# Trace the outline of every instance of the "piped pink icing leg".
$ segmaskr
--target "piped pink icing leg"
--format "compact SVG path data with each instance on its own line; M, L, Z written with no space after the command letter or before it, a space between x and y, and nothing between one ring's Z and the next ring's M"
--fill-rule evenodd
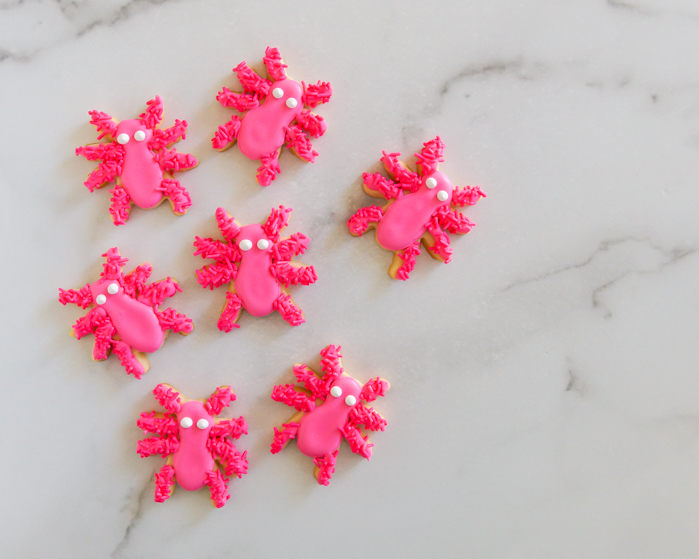
M377 206L363 207L355 213L348 221L348 225L350 232L353 236L360 236L368 230L370 224L376 223L380 222L384 215L382 209Z
M165 171L176 172L190 170L198 165L198 160L190 154L177 152L176 150L169 150L163 147L158 154L158 163L161 169Z
M287 68L287 65L283 63L281 55L279 51L276 47L267 47L263 60L269 76L272 80L277 81L282 80L286 78L285 68Z
M233 69L242 85L245 92L255 93L262 96L267 96L272 82L263 78L248 66L245 62L241 62L238 66Z
M279 311L283 319L293 326L297 326L305 322L301 309L293 303L290 296L282 292L273 304L273 309Z
M231 147L237 139L241 124L241 120L239 116L233 115L229 121L219 126L212 140L212 145L215 150L223 151Z
M388 273L393 277L404 281L408 279L410 272L414 269L416 257L421 253L419 246L420 244L420 239L401 251L396 251L394 254L394 259Z
M315 406L315 396L302 388L298 387L293 384L287 384L283 385L278 385L274 387L271 396L272 400L285 404L302 412L309 412L313 410Z
M179 448L179 442L175 434L162 437L150 437L138 441L137 446L137 453L142 457L147 457L156 454L160 454L164 458L174 453Z
M122 169L119 163L111 161L100 162L97 169L91 172L84 184L91 192L115 180L117 176L121 175Z
M316 466L314 474L319 484L327 486L335 470L335 466L338 450L337 450L322 457L315 458L313 461Z
M359 429L348 422L341 430L343 435L349 444L352 452L360 455L368 460L371 458L373 444L368 442L368 436L363 436Z
M216 326L223 332L229 332L234 328L239 328L240 326L236 323L240 316L242 308L242 300L235 294L227 291L226 296L226 303Z
M285 146L301 159L308 162L313 162L318 155L308 138L300 126L291 124L288 127L285 133L286 142Z
M462 207L466 205L475 205L481 197L486 197L486 194L482 192L479 186L471 187L469 186L462 188L458 186L454 188L452 196L452 205Z
M288 445L289 441L295 438L299 427L299 422L291 422L282 424L282 429L279 430L274 426L274 439L271 445L271 453L274 454L278 453Z
M327 131L327 125L322 117L313 113L307 109L297 115L296 119L301 128L309 133L312 137L317 138L322 136Z
M279 282L285 286L301 284L302 285L309 285L317 282L317 275L313 266L303 266L283 260L275 262L271 268L272 272Z
M227 476L235 475L240 478L247 473L248 468L247 451L240 453L231 441L227 439L216 437L211 437L207 443L207 447L213 456L218 459L223 466Z
M130 346L128 346L124 341L117 341L114 345L113 351L128 374L132 374L139 380L143 374L148 371L149 367L148 362L144 355L140 358L145 362L145 366L134 354Z
M234 92L225 87L223 87L221 91L218 93L216 98L222 106L229 108L234 108L240 112L244 112L250 110L259 106L259 99L257 94L245 93L240 93Z
M227 479L223 477L223 476L219 470L213 470L206 473L206 479L204 483L209 487L212 501L217 509L224 506L226 502L230 497L227 487Z
M439 224L437 217L433 217L427 224L427 230L433 239L426 237L425 240L425 245L427 246L430 256L436 259L444 261L444 263L450 263L453 250L450 246L449 236L443 232Z
M175 473L174 468L170 465L164 465L159 472L155 474L155 502L159 502L161 503L171 497L174 491L175 479Z
M169 146L181 140L186 138L187 121L181 121L177 118L174 125L168 128L164 129L157 128L153 130L153 135L148 143L148 147L152 150L157 151Z
M192 204L190 195L184 187L183 188L177 179L164 179L161 184L161 185L155 189L162 192L164 197L169 197L171 204L173 213L180 215L184 215Z
M260 159L261 165L257 170L256 176L258 183L262 186L269 186L271 183L281 171L280 167L278 163L279 150L275 150L274 152L264 156Z
M438 210L434 215L436 218L440 227L446 231L457 234L466 234L476 225L468 219L468 218L458 211L443 207Z
M162 311L156 311L156 315L163 330L171 330L176 333L180 333L186 335L193 331L193 325L192 320L185 315L176 311L169 307Z
M111 203L109 210L114 224L118 226L126 223L130 217L131 205L130 197L126 191L121 185L117 184L114 189L110 190L110 194L112 194Z
M376 197L381 196L388 200L391 199L397 199L402 196L403 189L392 180L383 176L379 173L370 174L365 172L363 175L363 190L371 196Z

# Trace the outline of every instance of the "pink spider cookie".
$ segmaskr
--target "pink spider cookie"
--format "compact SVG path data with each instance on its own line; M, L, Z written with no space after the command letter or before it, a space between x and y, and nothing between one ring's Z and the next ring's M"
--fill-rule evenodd
M299 232L280 240L280 232L288 225L289 215L292 209L280 206L273 210L264 225L256 224L242 226L221 207L216 210L216 220L224 240L196 237L194 244L197 250L194 254L216 261L196 271L198 283L203 287L212 289L228 283L226 302L218 322L218 328L226 333L240 326L236 324L243 308L254 316L265 316L277 310L291 326L297 326L305 322L303 312L294 303L288 293L288 286L298 284L305 285L314 284L317 278L314 268L292 260L292 256L304 254L310 240Z
M74 324L71 335L79 339L88 334L94 334L93 360L105 360L113 350L128 373L140 378L150 367L146 354L158 350L171 330L187 336L193 329L192 320L170 308L158 310L164 300L182 291L175 279L168 277L164 280L146 283L153 269L149 263L141 264L128 274L124 275L121 270L128 259L122 258L116 246L103 254L106 259L99 279L78 290L59 288L59 300L62 304L73 303L84 309L91 307L89 312Z
M267 47L263 60L269 79L262 78L243 61L233 69L242 85L244 93L235 93L223 86L216 99L225 107L231 107L244 114L240 116L234 114L229 121L219 127L212 141L213 148L220 151L228 150L237 140L240 151L247 157L261 162L256 177L260 186L269 186L279 172L278 158L283 145L304 161L313 162L318 154L313 148L306 133L315 138L322 136L328 127L323 119L309 110L330 100L332 89L329 83L319 81L316 85L299 83L287 77L284 64L278 49Z
M156 128L162 120L163 106L160 96L147 102L147 110L136 119L117 121L106 113L94 110L89 112L91 123L100 133L98 140L106 138L109 142L85 145L76 149L76 155L81 155L92 161L100 160L99 166L88 177L84 184L91 192L115 181L116 187L110 191L112 195L109 212L115 225L124 225L129 218L132 204L145 209L156 207L165 199L169 199L173 212L178 215L184 215L191 205L190 195L173 176L175 172L190 170L198 165L197 159L190 155L166 149L186 136L187 122L176 119L172 127L165 129Z
M358 427L362 426L372 431L383 431L387 423L379 413L364 404L384 395L390 387L389 382L379 377L370 380L364 385L344 372L341 363L340 346L329 345L321 351L321 366L324 376L319 376L304 364L295 364L293 370L297 379L303 386L291 384L275 386L271 396L274 401L281 402L298 410L281 429L274 428L274 440L270 448L273 454L280 452L292 439L296 439L299 451L312 458L315 465L314 475L318 483L327 486L331 478L342 438L348 442L352 451L369 460L372 454L373 445Z
M449 264L453 252L450 243L449 233L467 234L475 224L454 208L474 204L485 195L478 186L461 188L453 185L449 178L438 170L438 164L443 161L444 145L438 136L423 144L423 149L417 154L417 173L410 171L406 164L398 160L399 153L383 153L382 161L390 179L386 178L379 173L363 173L363 190L372 197L387 199L388 203L382 207L376 205L362 208L347 221L352 236L360 236L370 229L376 229L376 239L381 248L395 252L388 274L395 279L407 280L414 267L416 256L420 254L420 241L428 250L428 255Z
M145 432L157 435L138 441L137 452L142 458L158 453L168 461L155 476L155 502L163 502L173 495L175 480L184 490L195 491L207 486L210 491L212 505L220 509L229 498L228 485L230 476L237 475L240 479L248 470L247 451L240 453L231 440L248 433L246 421L242 416L236 419L221 419L215 418L237 398L229 386L220 386L208 399L188 400L169 384L160 384L152 391L157 400L168 412L162 413L153 411L142 413L136 424Z

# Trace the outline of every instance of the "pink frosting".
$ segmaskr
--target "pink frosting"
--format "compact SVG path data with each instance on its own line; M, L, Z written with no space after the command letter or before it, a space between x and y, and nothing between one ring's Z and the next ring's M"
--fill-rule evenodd
M177 477L177 481L184 489L191 491L200 489L206 484L207 472L213 470L215 464L213 456L207 449L207 443L211 429L214 424L214 417L207 413L202 403L195 400L183 404L177 416L177 420L179 427L178 435L180 444L173 457L173 464ZM185 417L190 418L193 423L189 428L183 428L180 421ZM203 429L198 428L197 422L202 419L206 420L208 424L207 428Z
M100 279L90 285L91 293L94 301L100 294L106 298L106 302L100 305L108 314L115 329L120 338L134 350L151 353L160 348L164 340L164 331L152 307L142 303L126 294L118 282L105 281ZM109 286L115 283L120 287L115 295L108 292Z
M241 226L221 207L216 210L216 219L225 241L195 237L194 246L198 249L194 254L217 261L197 271L197 280L202 287L214 288L229 282L229 291L226 295L227 301L218 324L220 330L228 332L237 327L237 321L243 308L254 316L265 316L277 310L288 323L295 326L304 322L303 314L281 287L292 285L309 285L318 280L313 266L307 267L291 260L292 256L304 253L310 240L299 232L286 239L280 239L280 233L287 225L291 209L281 206L273 210L264 225L256 224ZM76 300L81 300L80 296L76 294Z
M276 150L285 142L285 130L303 109L302 95L303 91L302 85L290 79L273 82L270 88L270 92L280 88L283 92L282 97L278 98L271 94L267 95L266 99L260 106L249 111L242 120L238 138L238 144L241 151L248 159L258 160ZM293 109L286 105L289 99L296 100L296 105Z
M384 249L395 251L404 249L422 237L426 231L426 225L433 213L442 206L450 206L452 197L453 187L451 181L442 173L437 171L430 175L423 177L419 189L412 194L403 196L392 203L386 210L383 218L379 223L377 229L377 240ZM426 185L426 180L431 177L437 181L437 186L430 190ZM440 201L437 196L440 191L448 192L448 198L444 201Z
M273 312L273 306L281 292L279 284L271 272L272 258L272 245L259 224L253 224L242 227L235 240L239 247L242 240L252 241L252 248L247 251L241 251L241 259L235 284L236 292L242 301L244 307L252 316L265 316ZM258 248L257 244L260 239L268 240L269 244L268 248L264 249Z
M154 154L148 147L148 143L152 136L152 131L145 126L139 119L123 120L118 124L116 132L117 136L125 132L129 137L129 141L123 145L125 153L123 168L121 174L121 184L134 203L138 206L145 209L151 208L159 204L162 198L162 192L157 190L164 178L163 173ZM144 140L138 141L133 137L137 130L143 132L145 136Z
M312 413L308 413L302 417L297 436L297 444L300 451L304 454L311 457L320 457L331 453L339 448L343 436L341 430L347 422L352 407L345 402L346 396L351 395L359 402L361 387L357 381L350 377L342 377L331 385L331 391L324 402L315 408ZM332 394L332 388L338 386L342 391L341 396L336 398Z

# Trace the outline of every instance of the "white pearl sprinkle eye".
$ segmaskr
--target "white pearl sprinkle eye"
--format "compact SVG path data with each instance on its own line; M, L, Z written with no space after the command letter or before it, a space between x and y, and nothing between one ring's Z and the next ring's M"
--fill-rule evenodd
M98 305L102 305L106 303L106 296L103 294L101 294L96 297L96 302Z
M251 241L247 239L242 239L238 244L240 249L244 251L249 251L252 247L252 243Z
M193 421L190 417L185 417L180 420L180 426L185 429L189 428L193 425Z
M437 185L437 180L432 177L431 177L427 179L425 185L426 183L427 188L432 189L434 189Z
M134 136L133 136L136 141L143 141L145 138L145 132L141 130L134 132Z
M345 399L345 403L349 406L354 406L356 403L356 398L352 395L348 395Z
M197 421L197 427L202 430L207 428L209 426L209 422L205 419L202 418Z
M437 197L439 200L443 202L447 200L449 196L447 192L443 190L442 190L438 192Z
M284 92L282 88L274 88L272 92L273 96L278 99L282 97L284 94Z
M117 293L119 289L119 285L117 283L113 283L108 286L108 293L113 295Z
M298 103L296 99L294 98L289 98L286 102L287 107L292 109L296 107Z
M340 397L342 394L342 389L338 386L334 386L330 391L331 395L335 397Z
M269 241L265 239L260 239L259 241L258 239L257 245L258 249L263 250L267 249L269 245Z
M129 139L129 135L125 133L122 133L117 136L117 142L122 145L128 143Z

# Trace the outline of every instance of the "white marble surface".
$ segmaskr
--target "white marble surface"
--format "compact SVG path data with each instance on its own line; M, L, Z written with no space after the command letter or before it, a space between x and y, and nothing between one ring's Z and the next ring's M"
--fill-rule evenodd
M369 3L1 0L0 10L0 165L2 243L2 500L0 528L1 556L35 558L264 557L687 558L699 556L699 298L696 287L699 257L699 7L695 0L373 2ZM478 225L470 235L454 240L454 261L446 267L422 255L409 283L394 282L385 274L391 258L369 238L352 239L343 223L358 207L373 202L360 191L361 172L375 169L382 149L412 153L438 133L446 143L444 170L457 185L479 184L490 196L467 213ZM319 283L293 291L309 322L291 329L277 316L241 319L241 330L223 335L214 326L225 292L199 289L192 271L203 263L192 255L192 238L215 233L214 209L221 204L244 222L259 221L277 204L295 207L289 231L302 231L313 239L304 261L317 267ZM238 446L249 451L250 473L231 482L232 498L223 510L212 509L206 492L177 491L167 504L153 504L153 472L163 464L159 456L141 460L135 452L138 413L156 407L150 391L159 382L171 382L191 397L204 397L217 385L230 382L240 397L229 413L247 417L251 433ZM228 114L213 98L220 87L237 85L230 69L243 59L259 69L265 46L279 46L293 78L333 82L333 102L318 109L330 125L327 135L314 143L321 156L311 166L284 153L280 178L265 190L253 181L255 165L234 149L222 154L211 150L208 138ZM292 445L276 457L268 451L273 426L289 418L289 409L268 397L274 383L290 381L294 361L317 363L317 351L330 342L343 345L346 369L363 379L379 374L392 380L390 395L376 404L390 424L374 437L374 456L369 464L342 446L336 474L328 488L314 484L311 462ZM186 217L174 217L166 205L150 212L135 210L128 226L115 228L107 216L108 192L89 193L81 184L92 165L74 154L75 147L95 140L86 111L97 108L120 118L134 117L156 93L165 99L165 124L186 117L191 131L177 149L199 156L202 165L180 177L195 201ZM140 382L125 375L117 360L91 362L92 337L76 342L67 332L82 311L57 303L57 287L79 287L100 272L102 251L117 245L134 265L149 259L156 277L177 276L184 290L171 303L196 321L190 337L171 336L151 359L152 368Z

